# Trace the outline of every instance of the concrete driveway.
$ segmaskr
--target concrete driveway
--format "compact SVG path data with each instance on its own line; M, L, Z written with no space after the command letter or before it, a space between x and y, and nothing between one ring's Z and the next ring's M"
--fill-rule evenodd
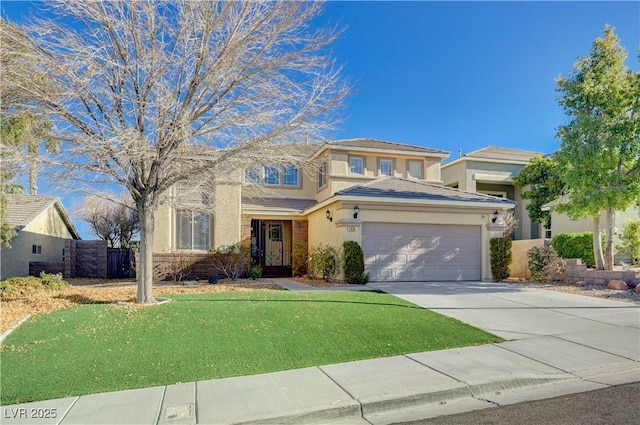
M418 305L489 331L506 339L519 339L543 336L559 335L584 331L606 334L622 329L636 335L636 342L640 333L640 305L565 293L492 282L391 282L389 283L370 283L369 286L385 291Z
M508 340L501 347L569 372L599 368L603 366L614 367L618 364L628 366L640 363L640 305L533 288L523 288L515 285L487 282L391 282L387 283L372 283L368 285L379 289L421 306L491 332ZM636 380L640 380L640 368L637 373Z

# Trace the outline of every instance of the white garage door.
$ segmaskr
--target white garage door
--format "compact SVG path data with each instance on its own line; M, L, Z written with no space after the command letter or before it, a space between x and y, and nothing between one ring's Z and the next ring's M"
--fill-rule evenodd
M480 226L373 223L363 223L362 234L362 242L365 259L365 268L369 273L371 281L457 281L481 279L481 231Z

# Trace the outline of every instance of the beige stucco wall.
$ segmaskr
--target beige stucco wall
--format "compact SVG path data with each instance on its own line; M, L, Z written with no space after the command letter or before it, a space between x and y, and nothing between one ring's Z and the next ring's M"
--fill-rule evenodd
M154 240L154 245L153 252L162 253L167 253L172 251L172 244L174 232L174 223L173 208L167 204L161 204L159 207L155 215Z
M442 167L442 176L445 186L456 186L460 189L472 192L504 192L511 199L517 202L513 212L520 223L515 233L515 240L523 240L540 237L531 231L533 225L541 233L541 227L532 223L526 208L530 201L522 198L522 189L517 188L513 183L513 179L523 168L525 164L514 164L499 162L474 161L470 159L446 165Z
M52 205L27 225L12 239L10 248L4 247L0 248L0 280L15 276L27 276L29 271L29 262L62 262L65 240L73 238L56 208ZM32 254L32 245L38 245L42 247L42 254Z
M213 199L213 204L215 207L215 213L211 227L212 231L211 248L214 249L222 246L235 244L241 241L241 185L230 185L218 184L215 189Z
M528 240L517 240L512 242L512 262L509 268L510 270L510 277L513 278L526 279L530 278L530 274L528 266L528 256L527 254L530 249L534 247L543 247L545 240L543 239L530 239Z

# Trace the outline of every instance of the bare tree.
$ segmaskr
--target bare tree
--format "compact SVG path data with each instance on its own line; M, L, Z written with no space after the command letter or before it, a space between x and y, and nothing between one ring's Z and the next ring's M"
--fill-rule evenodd
M96 236L101 239L108 241L109 247L120 248L130 248L133 238L139 231L139 220L136 208L131 198L127 195L118 197L118 202L114 202L109 199L96 196L90 196L86 198L82 204L77 207L77 214L79 218L88 223Z
M331 113L341 102L349 89L341 80L327 48L339 31L316 26L322 4L314 2L192 1L185 0L124 2L70 0L51 3L47 18L22 29L29 36L8 38L2 47L15 46L30 52L32 62L53 81L59 92L53 96L36 86L19 87L56 123L55 133L62 142L60 164L76 186L88 182L94 185L118 183L131 194L140 218L141 242L137 301L145 303L155 302L152 292L152 258L154 214L173 185L195 178L203 190L237 175L248 161L257 162L286 158L287 152L273 148L277 144L317 140L331 124ZM20 72L17 67L4 72Z

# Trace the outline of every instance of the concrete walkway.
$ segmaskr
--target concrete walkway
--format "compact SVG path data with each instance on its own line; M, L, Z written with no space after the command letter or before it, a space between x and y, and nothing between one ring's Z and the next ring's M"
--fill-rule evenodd
M437 416L596 389L619 384L640 381L640 305L630 304L556 292L491 283L396 283L370 284L369 288L380 289L417 304L484 329L509 340L503 343L320 366L281 372L91 395L2 407L1 424L133 424L324 423L386 424ZM282 285L299 290L336 289L314 287L286 281Z

